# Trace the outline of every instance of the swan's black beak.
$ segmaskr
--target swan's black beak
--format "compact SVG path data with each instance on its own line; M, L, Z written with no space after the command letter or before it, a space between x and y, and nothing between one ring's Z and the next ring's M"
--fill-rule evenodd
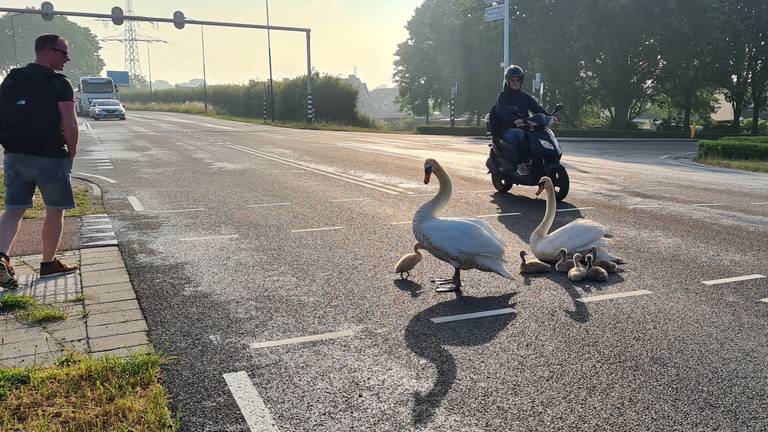
M538 184L538 189L535 195L538 196L543 192L545 188L545 184L543 182Z
M432 170L431 166L427 166L429 167L425 167L424 184L428 184L429 183L432 172Z

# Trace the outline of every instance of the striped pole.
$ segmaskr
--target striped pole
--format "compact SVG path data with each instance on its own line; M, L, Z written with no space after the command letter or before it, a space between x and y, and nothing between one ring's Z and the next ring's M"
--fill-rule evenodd
M307 106L308 118L310 122L313 122L315 118L314 112L313 99L312 94L308 92L307 99Z
M263 100L263 121L267 123L267 87L265 83L265 88L263 94L264 95Z

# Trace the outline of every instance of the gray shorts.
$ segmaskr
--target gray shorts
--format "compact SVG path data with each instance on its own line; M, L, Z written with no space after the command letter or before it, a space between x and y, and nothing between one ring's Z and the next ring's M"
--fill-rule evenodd
M71 179L72 162L67 158L49 158L17 153L6 153L4 158L5 209L25 209L33 207L33 198L35 187L39 188L47 209L70 209L75 207Z

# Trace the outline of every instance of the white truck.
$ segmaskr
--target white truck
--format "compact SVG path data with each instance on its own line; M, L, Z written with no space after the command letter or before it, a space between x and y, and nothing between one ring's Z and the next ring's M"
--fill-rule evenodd
M82 77L77 87L78 95L76 109L79 116L88 116L90 106L92 101L98 99L117 99L117 88L111 77Z

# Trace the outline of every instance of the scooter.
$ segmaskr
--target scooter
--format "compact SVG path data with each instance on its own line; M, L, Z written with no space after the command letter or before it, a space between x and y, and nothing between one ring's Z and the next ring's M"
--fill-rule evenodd
M502 140L497 113L494 106L486 117L486 125L487 135L491 138L490 147L490 154L486 162L486 166L491 174L491 180L497 191L506 193L516 184L520 185L537 186L541 177L545 176L550 177L553 183L558 201L563 200L569 192L569 178L566 169L560 162L562 151L554 134L548 127L554 122L553 116L562 109L563 105L558 104L550 114L537 114L525 119L525 125L519 127L525 131L525 138L531 151L521 153L521 149ZM516 151L518 163L514 163L506 154L511 151Z

